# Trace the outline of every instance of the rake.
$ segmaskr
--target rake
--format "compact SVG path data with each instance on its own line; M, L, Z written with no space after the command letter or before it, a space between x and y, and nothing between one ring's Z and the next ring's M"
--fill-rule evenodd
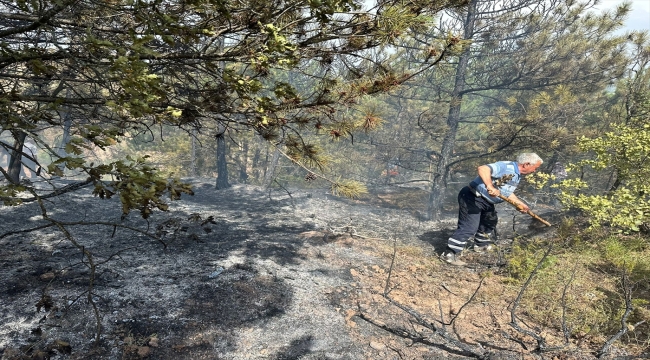
M494 184L495 187L500 188L504 184L513 178L514 176L513 174L509 174L503 176L495 181ZM549 222L545 220L530 210L525 213L547 226L553 226ZM503 200L514 206L517 210L521 210L517 203L510 199L500 194L499 193L498 197Z

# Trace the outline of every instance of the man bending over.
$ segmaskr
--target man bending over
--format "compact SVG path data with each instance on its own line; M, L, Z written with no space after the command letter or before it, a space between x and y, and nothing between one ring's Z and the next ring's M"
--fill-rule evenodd
M515 196L514 192L520 181L520 176L535 172L544 161L535 153L523 153L518 156L516 161L501 161L477 167L478 176L466 186L461 189L458 196L459 211L457 228L448 240L446 251L441 254L441 258L450 264L459 266L466 265L463 261L459 260L459 256L466 246L468 241L474 238L474 250L480 252L490 250L492 241L490 237L497 224L498 220L495 205L504 201L497 196L502 195L518 204L519 211L526 213L530 208ZM495 181L500 179L509 179L496 188Z

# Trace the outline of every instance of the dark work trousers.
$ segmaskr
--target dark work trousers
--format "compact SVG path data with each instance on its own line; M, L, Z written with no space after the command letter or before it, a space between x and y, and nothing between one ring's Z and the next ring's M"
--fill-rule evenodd
M465 249L467 242L474 237L478 246L490 244L490 235L494 230L497 224L498 219L494 204L492 204L480 196L476 196L476 192L467 185L459 191L458 200L459 206L458 225L455 231L448 240L448 248L455 253L459 253Z

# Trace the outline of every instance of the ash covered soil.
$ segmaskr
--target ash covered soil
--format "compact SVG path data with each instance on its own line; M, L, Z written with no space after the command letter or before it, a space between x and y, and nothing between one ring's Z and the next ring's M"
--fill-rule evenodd
M192 179L195 195L170 203L170 212L156 212L146 222L135 212L120 220L121 210L118 199L102 200L92 196L90 188L45 201L50 217L65 222L106 223L115 222L159 236L162 242L136 231L99 224L65 226L84 251L92 253L96 271L91 297L101 320L101 337L97 344L97 316L88 296L90 273L87 258L57 229L49 227L27 232L15 232L44 225L37 203L2 208L1 234L16 233L0 238L0 353L3 359L428 359L474 357L467 349L477 349L496 358L527 359L535 347L534 340L511 328L509 306L517 294L496 276L481 278L485 271L499 272L513 232L541 234L544 229L530 227L531 220L500 204L499 247L489 254L467 254L468 267L456 268L437 259L455 225L455 204L449 205L441 222L420 221L417 214L425 208L427 192L414 188L387 187L374 189L358 200L340 199L322 190L275 190L270 192L251 185L236 185L226 190L216 191L211 180ZM451 341L414 322L414 313L431 322L454 323L441 328L459 342ZM549 344L562 338L545 329ZM538 214L552 216L537 208Z

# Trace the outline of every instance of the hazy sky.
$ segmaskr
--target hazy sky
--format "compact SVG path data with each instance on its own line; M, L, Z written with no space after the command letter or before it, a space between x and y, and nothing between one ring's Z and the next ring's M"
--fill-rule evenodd
M650 30L650 0L635 0L629 1L632 5L632 9L625 23L625 28L628 30ZM623 3L623 0L601 0L600 4L597 7L601 9L609 9L614 8L619 4Z

